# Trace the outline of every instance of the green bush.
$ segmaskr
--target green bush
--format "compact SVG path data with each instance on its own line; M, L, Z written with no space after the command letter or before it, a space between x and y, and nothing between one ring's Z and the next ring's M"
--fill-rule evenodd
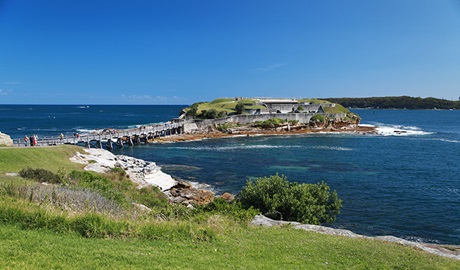
M241 202L243 207L248 208L253 207L260 210L263 214L271 218L312 224L331 223L335 221L335 217L340 213L340 209L342 202L338 197L335 191L331 192L329 186L323 182L316 184L301 184L289 182L285 176L274 175L274 176L258 178L254 180L248 180L246 184L238 196L238 200Z
M150 187L146 187L139 189L137 193L133 193L132 196L133 200L146 206L150 208L155 207L164 207L169 203L168 199L166 195L160 191L158 187L148 186Z
M319 122L324 123L325 121L325 117L323 115L317 114L313 116L312 116L310 120L311 121L315 122Z
M246 223L253 219L255 215L259 214L259 211L251 207L246 209L242 206L241 202L235 200L231 202L227 202L227 201L221 198L217 198L202 208L206 212L219 213L231 217L236 221Z
M38 182L44 182L54 184L67 184L66 178L64 174L60 172L57 173L57 174L47 170L39 168L37 169L30 168L26 168L19 171L19 175L24 178L30 179L34 180Z
M264 121L256 121L253 125L253 126L263 128L274 128L279 126L286 121L282 120L284 119L276 118L272 118Z
M86 171L72 171L69 175L70 180L76 183L76 186L93 190L99 192L103 196L120 204L126 204L126 199L123 193L116 187L114 183L108 179L94 173Z
M243 113L245 108L245 104L242 102L238 102L236 106L235 105L236 114L241 114Z
M217 110L215 109L211 109L209 110L205 110L207 111L203 112L203 118L208 119L213 119L217 118L218 114Z

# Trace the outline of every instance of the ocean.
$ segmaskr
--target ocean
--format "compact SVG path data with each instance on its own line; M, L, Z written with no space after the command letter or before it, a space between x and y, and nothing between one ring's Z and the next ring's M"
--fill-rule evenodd
M342 134L320 134L285 136L261 136L218 139L189 142L141 145L112 150L116 154L123 154L155 162L174 177L203 184L219 194L225 192L237 193L249 178L283 174L291 181L302 183L314 183L325 181L343 199L343 208L335 223L326 226L347 229L363 235L391 235L414 241L460 245L460 111L428 110L353 110L363 118L362 124L378 126L379 135ZM64 105L0 105L0 131L18 140L25 135L58 136L61 132L68 135L106 128L129 128L152 123L164 122L178 116L180 109L186 106L121 106L99 105L84 106Z

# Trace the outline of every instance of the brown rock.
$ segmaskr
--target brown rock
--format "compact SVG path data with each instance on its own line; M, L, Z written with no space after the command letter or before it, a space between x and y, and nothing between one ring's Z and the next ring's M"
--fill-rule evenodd
M176 185L172 188L183 189L187 189L192 188L192 185L188 182L183 180L179 180L181 181L178 181Z
M170 190L170 193L172 197L171 202L177 203L194 204L200 205L207 204L213 201L214 197L214 193L210 191L193 188L188 188L182 189L174 188Z
M234 200L235 198L235 196L227 192L226 192L219 197L225 200L225 201L230 202Z

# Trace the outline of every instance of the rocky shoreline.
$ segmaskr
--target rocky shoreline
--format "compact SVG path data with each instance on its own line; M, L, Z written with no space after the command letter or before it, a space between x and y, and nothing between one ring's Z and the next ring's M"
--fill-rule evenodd
M191 141L197 141L207 139L227 138L238 137L264 136L289 135L315 134L316 133L329 133L333 134L338 133L347 133L364 135L377 134L375 127L369 126L362 126L353 124L351 125L345 125L340 127L321 127L311 128L305 125L295 126L284 126L276 128L258 128L245 126L232 128L223 132L215 128L204 131L200 131L182 134L166 137L155 138L149 142L153 143L182 142Z
M161 171L161 168L156 163L123 155L115 155L108 151L103 149L90 149L82 148L86 153L77 152L70 160L74 162L86 165L85 170L103 173L109 172L115 168L122 168L133 182L137 184L139 188L150 186L155 186L168 196L171 203L180 203L192 208L194 204L200 205L209 203L214 199L215 195L213 192L195 187L190 183L182 180L176 180L169 175Z

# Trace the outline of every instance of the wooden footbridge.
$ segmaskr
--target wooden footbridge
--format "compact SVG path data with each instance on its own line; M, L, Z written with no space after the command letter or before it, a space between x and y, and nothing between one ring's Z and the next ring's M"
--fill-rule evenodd
M62 136L38 138L34 144L32 138L29 142L28 146L49 146L66 144L79 145L91 148L101 148L112 149L115 147L133 146L139 144L145 144L156 138L176 135L184 133L184 125L182 121L175 121L162 124L156 124L148 126L143 126L138 128L118 130L116 129L105 129L99 132L93 132L85 134L74 134L74 136ZM15 144L19 146L26 146L22 138L14 141Z

